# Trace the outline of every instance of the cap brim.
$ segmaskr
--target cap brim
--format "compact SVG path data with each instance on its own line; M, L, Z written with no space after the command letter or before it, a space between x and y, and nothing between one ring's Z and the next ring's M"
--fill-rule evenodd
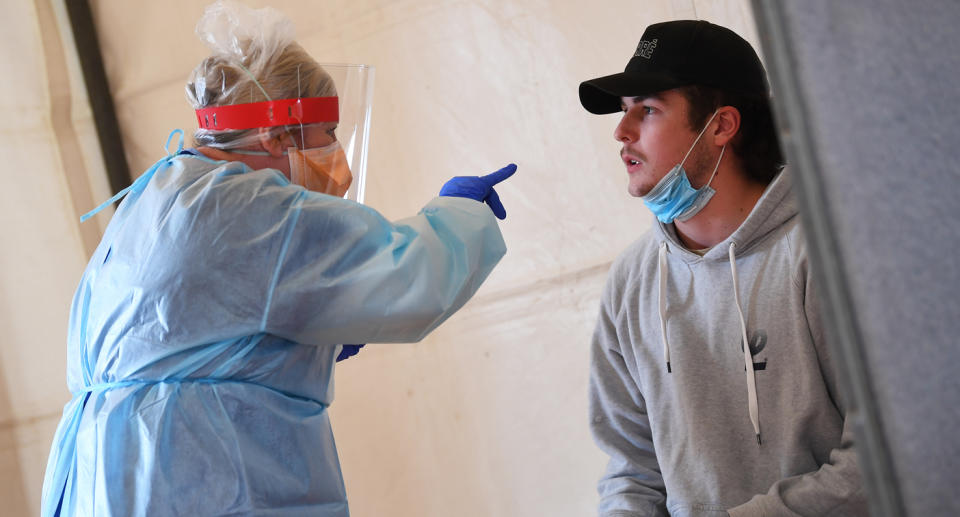
M579 87L579 95L582 106L588 111L594 114L607 114L621 111L621 97L635 97L683 86L683 82L675 77L663 74L657 74L629 72L623 72L582 82Z

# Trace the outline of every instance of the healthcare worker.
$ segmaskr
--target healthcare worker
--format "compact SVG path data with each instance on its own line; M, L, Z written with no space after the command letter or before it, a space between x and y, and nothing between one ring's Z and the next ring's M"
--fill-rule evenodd
M215 52L195 69L186 87L202 127L195 133L196 148L169 153L134 182L114 215L81 280L72 305L68 343L68 386L73 394L55 436L43 488L42 514L79 516L268 515L347 516L348 507L327 409L333 398L333 369L343 343L414 342L424 337L470 298L506 251L494 214L506 216L492 186L514 172L515 165L484 177L455 177L414 217L391 223L371 208L341 197L352 181L336 139L336 88L326 71L292 41L292 23L273 9L250 10L231 1L209 6L197 30Z

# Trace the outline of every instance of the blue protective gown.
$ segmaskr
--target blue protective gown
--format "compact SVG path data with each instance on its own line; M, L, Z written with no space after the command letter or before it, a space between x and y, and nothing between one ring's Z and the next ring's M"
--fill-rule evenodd
M221 515L348 516L346 497L327 409L332 400L334 360L342 343L417 342L467 301L506 251L491 209L468 198L436 197L417 216L392 223L365 205L304 190L273 169L253 170L239 162L228 163L184 153L161 160L138 180L114 216L85 271L73 301L68 338L68 386L74 397L66 406L54 440L43 488L42 515L111 516Z

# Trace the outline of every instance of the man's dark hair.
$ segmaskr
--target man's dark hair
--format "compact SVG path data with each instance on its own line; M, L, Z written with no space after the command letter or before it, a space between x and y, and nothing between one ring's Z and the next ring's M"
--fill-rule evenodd
M784 166L785 162L774 122L769 98L732 93L705 86L693 85L676 89L687 99L689 105L688 122L694 131L699 131L716 109L722 106L733 106L741 113L741 124L738 133L731 142L732 149L743 164L749 179L765 185L770 183Z

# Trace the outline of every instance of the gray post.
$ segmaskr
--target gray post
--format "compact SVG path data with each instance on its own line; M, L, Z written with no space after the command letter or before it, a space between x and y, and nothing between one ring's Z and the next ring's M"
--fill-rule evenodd
M789 164L794 169L805 229L810 242L812 269L825 286L827 318L842 361L857 434L857 446L874 516L960 516L960 474L960 346L960 146L960 3L955 0L752 0L773 90L779 123Z

